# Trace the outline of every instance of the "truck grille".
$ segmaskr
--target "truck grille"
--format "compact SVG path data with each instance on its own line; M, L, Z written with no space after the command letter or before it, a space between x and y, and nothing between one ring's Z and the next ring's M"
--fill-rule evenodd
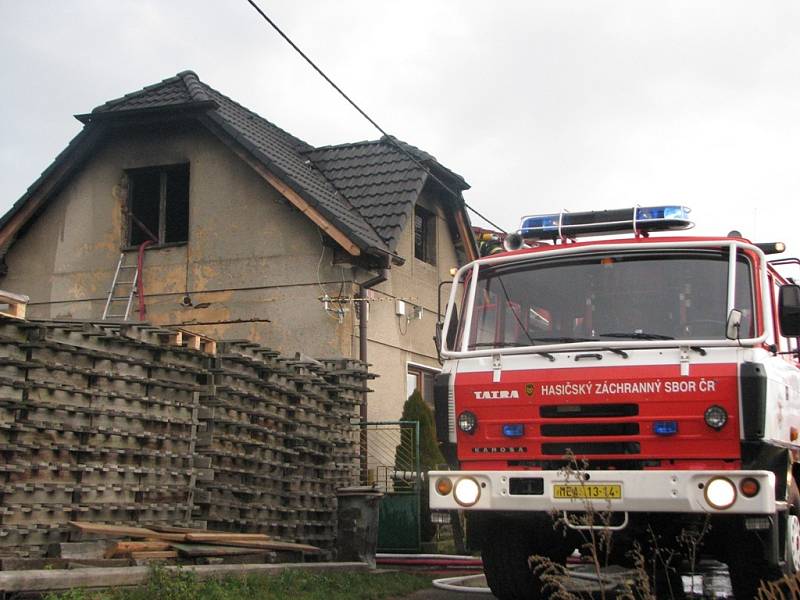
M542 455L557 455L562 456L566 454L570 451L577 455L588 455L595 454L604 455L621 454L626 455L635 454L639 454L641 450L639 442L617 442L569 442L547 443L542 444Z
M574 423L572 424L543 424L541 427L541 434L546 437L589 436L616 436L639 435L639 423Z
M581 418L604 417L625 417L636 416L640 413L638 404L568 404L566 405L545 405L540 407L540 416L544 418Z
M540 433L543 438L568 438L563 440L542 443L541 451L544 456L562 456L570 452L578 456L597 455L630 455L641 454L640 442L620 440L610 441L586 441L592 437L609 437L636 436L640 434L640 424L635 422L614 422L614 419L636 417L639 413L639 405L627 404L565 404L540 406L539 412L542 419L551 420L571 419L578 422L543 422L540 426Z

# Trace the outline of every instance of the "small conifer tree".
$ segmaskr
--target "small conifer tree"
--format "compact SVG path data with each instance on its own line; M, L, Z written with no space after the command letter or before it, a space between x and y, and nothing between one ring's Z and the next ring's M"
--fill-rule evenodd
M419 440L420 470L424 473L446 463L436 440L434 420L432 410L423 399L419 390L415 390L405 402L401 419L405 421L415 421L419 423ZM401 429L401 443L396 447L395 462L395 467L397 471L411 472L416 471L414 429L406 427ZM435 528L430 519L430 512L427 487L427 478L423 478L423 486L421 492L420 515L421 523L422 541L431 541L435 533ZM395 488L399 489L404 486L410 487L410 484L396 481Z

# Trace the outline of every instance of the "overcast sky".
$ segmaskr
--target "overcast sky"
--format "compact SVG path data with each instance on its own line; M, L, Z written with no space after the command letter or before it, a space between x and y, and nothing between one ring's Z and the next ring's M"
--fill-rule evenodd
M505 229L516 229L523 214L672 203L692 207L698 233L725 235L733 227L757 241L786 240L791 254L800 256L800 167L800 4L793 1L662 2L405 0L401 3L378 0L258 0L259 4L309 56L387 131L425 150L471 183L466 201ZM215 88L314 146L379 138L379 134L320 78L243 0L28 0L0 0L0 63L3 67L0 100L0 212L5 212L81 128L72 116L189 68Z

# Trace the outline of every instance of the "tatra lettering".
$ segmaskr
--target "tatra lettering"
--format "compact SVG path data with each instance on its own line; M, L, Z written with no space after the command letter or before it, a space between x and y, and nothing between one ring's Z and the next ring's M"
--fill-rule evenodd
M519 399L519 392L516 390L490 390L488 391L474 391L475 399L482 400L505 399Z

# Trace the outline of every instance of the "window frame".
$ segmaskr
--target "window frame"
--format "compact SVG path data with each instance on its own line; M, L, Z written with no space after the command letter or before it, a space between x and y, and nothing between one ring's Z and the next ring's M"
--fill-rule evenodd
M409 392L408 385L409 377L416 376L416 389L420 390L424 401L433 409L434 405L434 400L432 396L433 392L433 379L437 374L441 373L441 369L418 363L406 362L406 400L413 392ZM424 380L426 374L431 377L431 398L426 398Z
M435 212L417 204L414 206L413 223L414 257L418 260L434 266L437 264L437 216ZM422 234L418 234L418 218L420 219ZM417 242L421 236L421 243Z
M125 209L125 228L123 249L128 250L138 248L140 244L147 240L145 232L145 239L137 243L132 242L134 228L139 227L134 221L133 205L135 190L135 182L137 175L157 173L159 178L158 231L150 232L156 235L158 239L151 242L151 246L160 248L180 246L188 244L190 235L191 168L189 162L174 163L124 169L128 183L128 188ZM167 226L167 209L169 172L185 168L186 186L185 200L186 208L186 239L177 241L166 242Z

